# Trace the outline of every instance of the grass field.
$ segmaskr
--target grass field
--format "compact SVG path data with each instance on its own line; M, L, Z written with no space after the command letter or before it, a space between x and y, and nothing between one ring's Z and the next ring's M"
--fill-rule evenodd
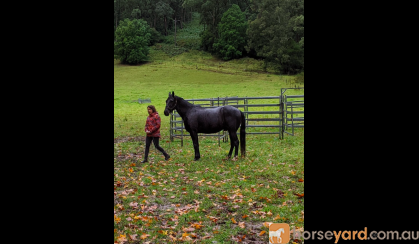
M150 51L151 62L134 66L122 65L114 59L114 239L116 243L178 243L185 242L208 243L268 243L268 223L287 223L298 231L304 231L304 129L297 129L295 136L286 135L281 141L277 135L247 135L247 154L246 158L226 159L230 144L221 142L220 148L215 138L200 138L201 159L195 163L193 147L190 139L185 139L183 148L178 141L169 142L169 117L164 116L165 101L169 92L174 91L176 95L186 99L234 96L244 97L261 96L279 96L282 88L295 86L292 76L282 76L269 72L263 72L262 65L259 61L248 58L225 62L199 51L190 51L171 57L164 53L157 43ZM151 146L148 164L139 164L144 154L144 128L149 104L155 105L162 119L160 144L171 156L170 161L164 161L164 157ZM152 103L140 104L136 101L140 98L150 98ZM304 94L304 89L287 91L287 94Z

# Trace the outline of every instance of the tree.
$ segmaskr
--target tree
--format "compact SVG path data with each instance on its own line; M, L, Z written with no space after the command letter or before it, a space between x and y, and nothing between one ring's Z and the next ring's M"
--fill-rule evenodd
M170 1L168 0L160 0L157 4L155 10L158 16L164 20L164 35L167 36L168 34L168 23L169 19L168 18L173 15L174 11L171 7L170 5Z
M222 59L227 60L240 57L243 55L244 47L246 43L246 31L248 26L246 20L245 13L241 11L238 5L234 4L223 14L221 21L218 26L219 37L213 46L217 53Z
M238 4L242 11L245 11L248 7L251 0L213 0L185 0L184 5L193 6L196 8L200 15L200 24L204 24L204 30L201 34L201 46L204 50L209 52L214 53L213 45L215 41L219 38L218 25L225 11L226 11L234 4Z
M132 20L127 19L120 21L116 31L116 40L114 43L114 50L115 58L119 59L122 63L135 64L140 63L138 62L146 61L149 50L148 46L150 42L151 35L149 25L148 27L147 22L141 19L136 19Z
M253 0L252 6L256 12L258 12L257 18L249 23L249 27L247 32L248 36L248 40L246 48L247 51L255 50L258 56L263 57L267 61L279 64L280 72L294 74L304 69L304 0L289 0L285 1L271 0Z

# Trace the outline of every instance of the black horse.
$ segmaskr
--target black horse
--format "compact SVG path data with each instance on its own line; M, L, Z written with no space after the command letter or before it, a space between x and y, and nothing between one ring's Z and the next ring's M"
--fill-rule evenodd
M198 160L200 156L198 140L198 133L216 133L222 130L229 132L231 147L228 156L230 158L232 154L233 148L235 148L235 153L234 157L237 157L239 142L236 132L241 124L240 133L241 156L245 156L246 152L245 147L245 117L243 112L236 108L228 105L215 108L204 108L198 105L193 105L182 98L174 95L173 91L166 100L166 106L164 112L165 116L167 116L175 109L181 117L184 123L186 130L190 133L193 143L195 154L194 160Z

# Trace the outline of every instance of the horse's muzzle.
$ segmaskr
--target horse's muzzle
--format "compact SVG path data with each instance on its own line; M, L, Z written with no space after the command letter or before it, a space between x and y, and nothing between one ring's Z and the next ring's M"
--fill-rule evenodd
M167 116L169 116L169 112L166 108L164 111L164 115Z

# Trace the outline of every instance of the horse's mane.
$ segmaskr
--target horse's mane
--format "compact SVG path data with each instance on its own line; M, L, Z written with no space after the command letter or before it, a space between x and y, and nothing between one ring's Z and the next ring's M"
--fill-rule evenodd
M183 104L192 106L196 107L200 107L201 109L201 106L200 105L196 105L191 103L187 101L181 97L175 95L176 100L177 98L178 103L185 103Z

